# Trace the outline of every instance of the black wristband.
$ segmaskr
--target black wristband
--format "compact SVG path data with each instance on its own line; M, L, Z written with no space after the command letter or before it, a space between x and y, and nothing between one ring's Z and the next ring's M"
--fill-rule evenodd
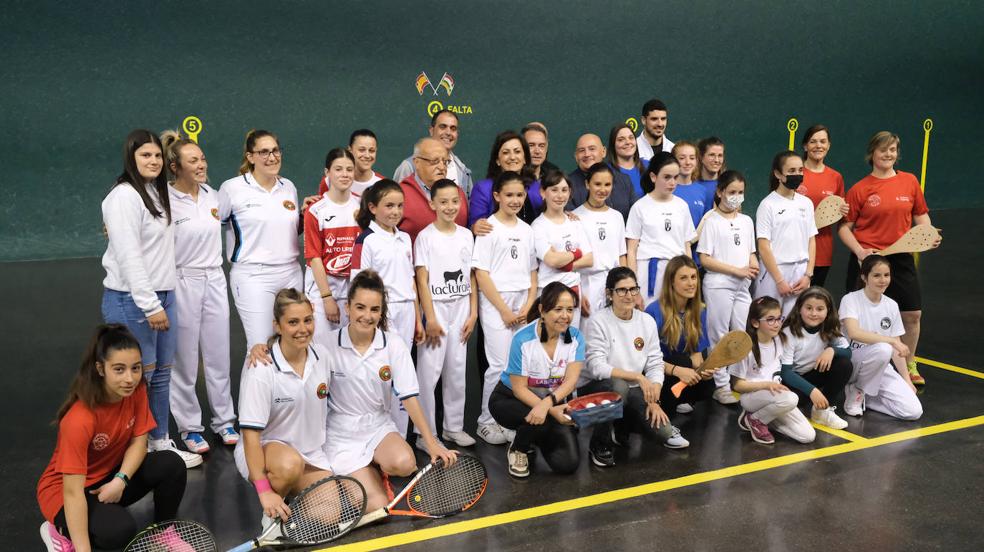
M553 406L557 406L559 401L558 400L555 395L551 392L549 395Z

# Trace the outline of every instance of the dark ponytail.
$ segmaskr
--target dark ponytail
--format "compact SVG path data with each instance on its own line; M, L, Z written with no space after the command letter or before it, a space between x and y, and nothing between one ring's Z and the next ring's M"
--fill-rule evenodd
M364 230L368 229L373 219L373 215L369 207L371 205L377 205L385 195L391 192L396 192L403 193L402 188L394 181L390 179L381 179L375 183L362 194L359 211L356 216L356 223Z
M109 398L105 389L104 376L99 373L97 364L103 364L105 371L105 363L109 355L113 352L121 350L134 350L141 352L139 343L126 326L119 324L102 324L97 327L84 352L79 370L70 387L67 397L58 411L55 423L60 422L75 402L81 402L91 409L101 404L109 404Z

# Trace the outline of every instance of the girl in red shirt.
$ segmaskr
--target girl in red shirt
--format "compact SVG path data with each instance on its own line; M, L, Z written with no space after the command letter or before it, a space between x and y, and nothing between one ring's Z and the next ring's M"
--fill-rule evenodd
M797 192L808 197L816 208L822 200L831 195L845 196L845 191L843 177L839 172L828 166L824 162L830 147L829 128L819 123L806 130L802 142L805 160L804 164L803 181ZM833 230L838 225L836 224L820 229L815 241L815 265L811 284L823 287L832 262L833 246ZM841 216L847 216L848 210L845 204L842 208Z
M185 488L186 468L180 457L167 450L147 453L147 433L156 425L149 409L146 386L142 380L141 350L138 342L124 325L108 324L99 326L85 353L80 369L57 416L59 431L54 453L38 484L37 497L45 521L41 527L41 536L49 551L69 551L88 552L93 548L120 549L138 532L135 521L125 507L153 492L155 522L175 518ZM177 532L162 535L162 544L181 545Z

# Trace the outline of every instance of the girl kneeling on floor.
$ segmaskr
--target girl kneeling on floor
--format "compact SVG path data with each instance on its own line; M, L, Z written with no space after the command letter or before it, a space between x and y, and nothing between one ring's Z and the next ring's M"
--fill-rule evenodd
M798 298L783 328L786 343L783 347L781 377L782 381L798 395L800 403L812 402L811 418L814 422L836 429L844 429L849 424L834 413L835 406L853 370L849 343L841 333L840 324L831 294L823 287L813 286L804 291Z
M752 350L744 360L729 367L733 380L733 389L741 394L740 401L742 410L737 421L740 428L751 433L752 439L761 444L771 444L775 442L769 426L801 443L809 443L815 439L815 431L806 418L797 408L798 396L781 383L781 363L786 337L780 332L783 320L780 301L768 296L763 296L752 301L745 329L753 341Z
M585 343L580 331L570 326L579 303L576 294L567 286L559 282L553 282L545 287L541 296L529 311L529 323L517 332L511 344L508 364L489 401L490 410L497 423L517 433L507 452L509 474L518 477L526 477L530 474L529 457L538 446L551 470L560 474L572 474L579 466L580 454L573 422L564 413L568 396L574 391L585 359Z
M910 350L900 339L905 332L898 304L884 293L891 283L891 266L885 257L871 254L861 264L860 277L864 285L862 289L849 293L842 298L840 306L840 319L851 342L854 371L845 389L844 412L852 416L861 416L865 407L904 420L915 420L921 417L923 410L905 362Z
M153 493L154 521L166 521L175 517L185 489L186 469L180 457L166 450L147 452L148 432L156 426L149 408L147 386L142 377L141 349L137 339L121 324L100 325L87 349L80 369L58 414L58 437L54 453L37 486L37 499L46 521L41 525L41 536L49 551L72 551L87 552L94 547L113 549L122 548L137 532L136 522L126 508L149 493ZM161 534L163 544L182 544L177 533Z

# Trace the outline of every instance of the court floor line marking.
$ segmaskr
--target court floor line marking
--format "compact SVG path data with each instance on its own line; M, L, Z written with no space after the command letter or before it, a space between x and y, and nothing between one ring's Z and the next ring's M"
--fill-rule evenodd
M815 429L851 442L860 442L868 440L868 439L860 435L850 432L829 427L810 420L810 423Z
M790 465L948 432L984 425L984 415L857 441L849 442L831 446L689 475L667 480L640 485L513 511L476 518L322 549L340 552L349 551L370 551L414 543L477 530L615 502L708 482Z
M977 371L934 360L916 356L916 362L923 364L950 371L981 379L984 379L984 372Z

